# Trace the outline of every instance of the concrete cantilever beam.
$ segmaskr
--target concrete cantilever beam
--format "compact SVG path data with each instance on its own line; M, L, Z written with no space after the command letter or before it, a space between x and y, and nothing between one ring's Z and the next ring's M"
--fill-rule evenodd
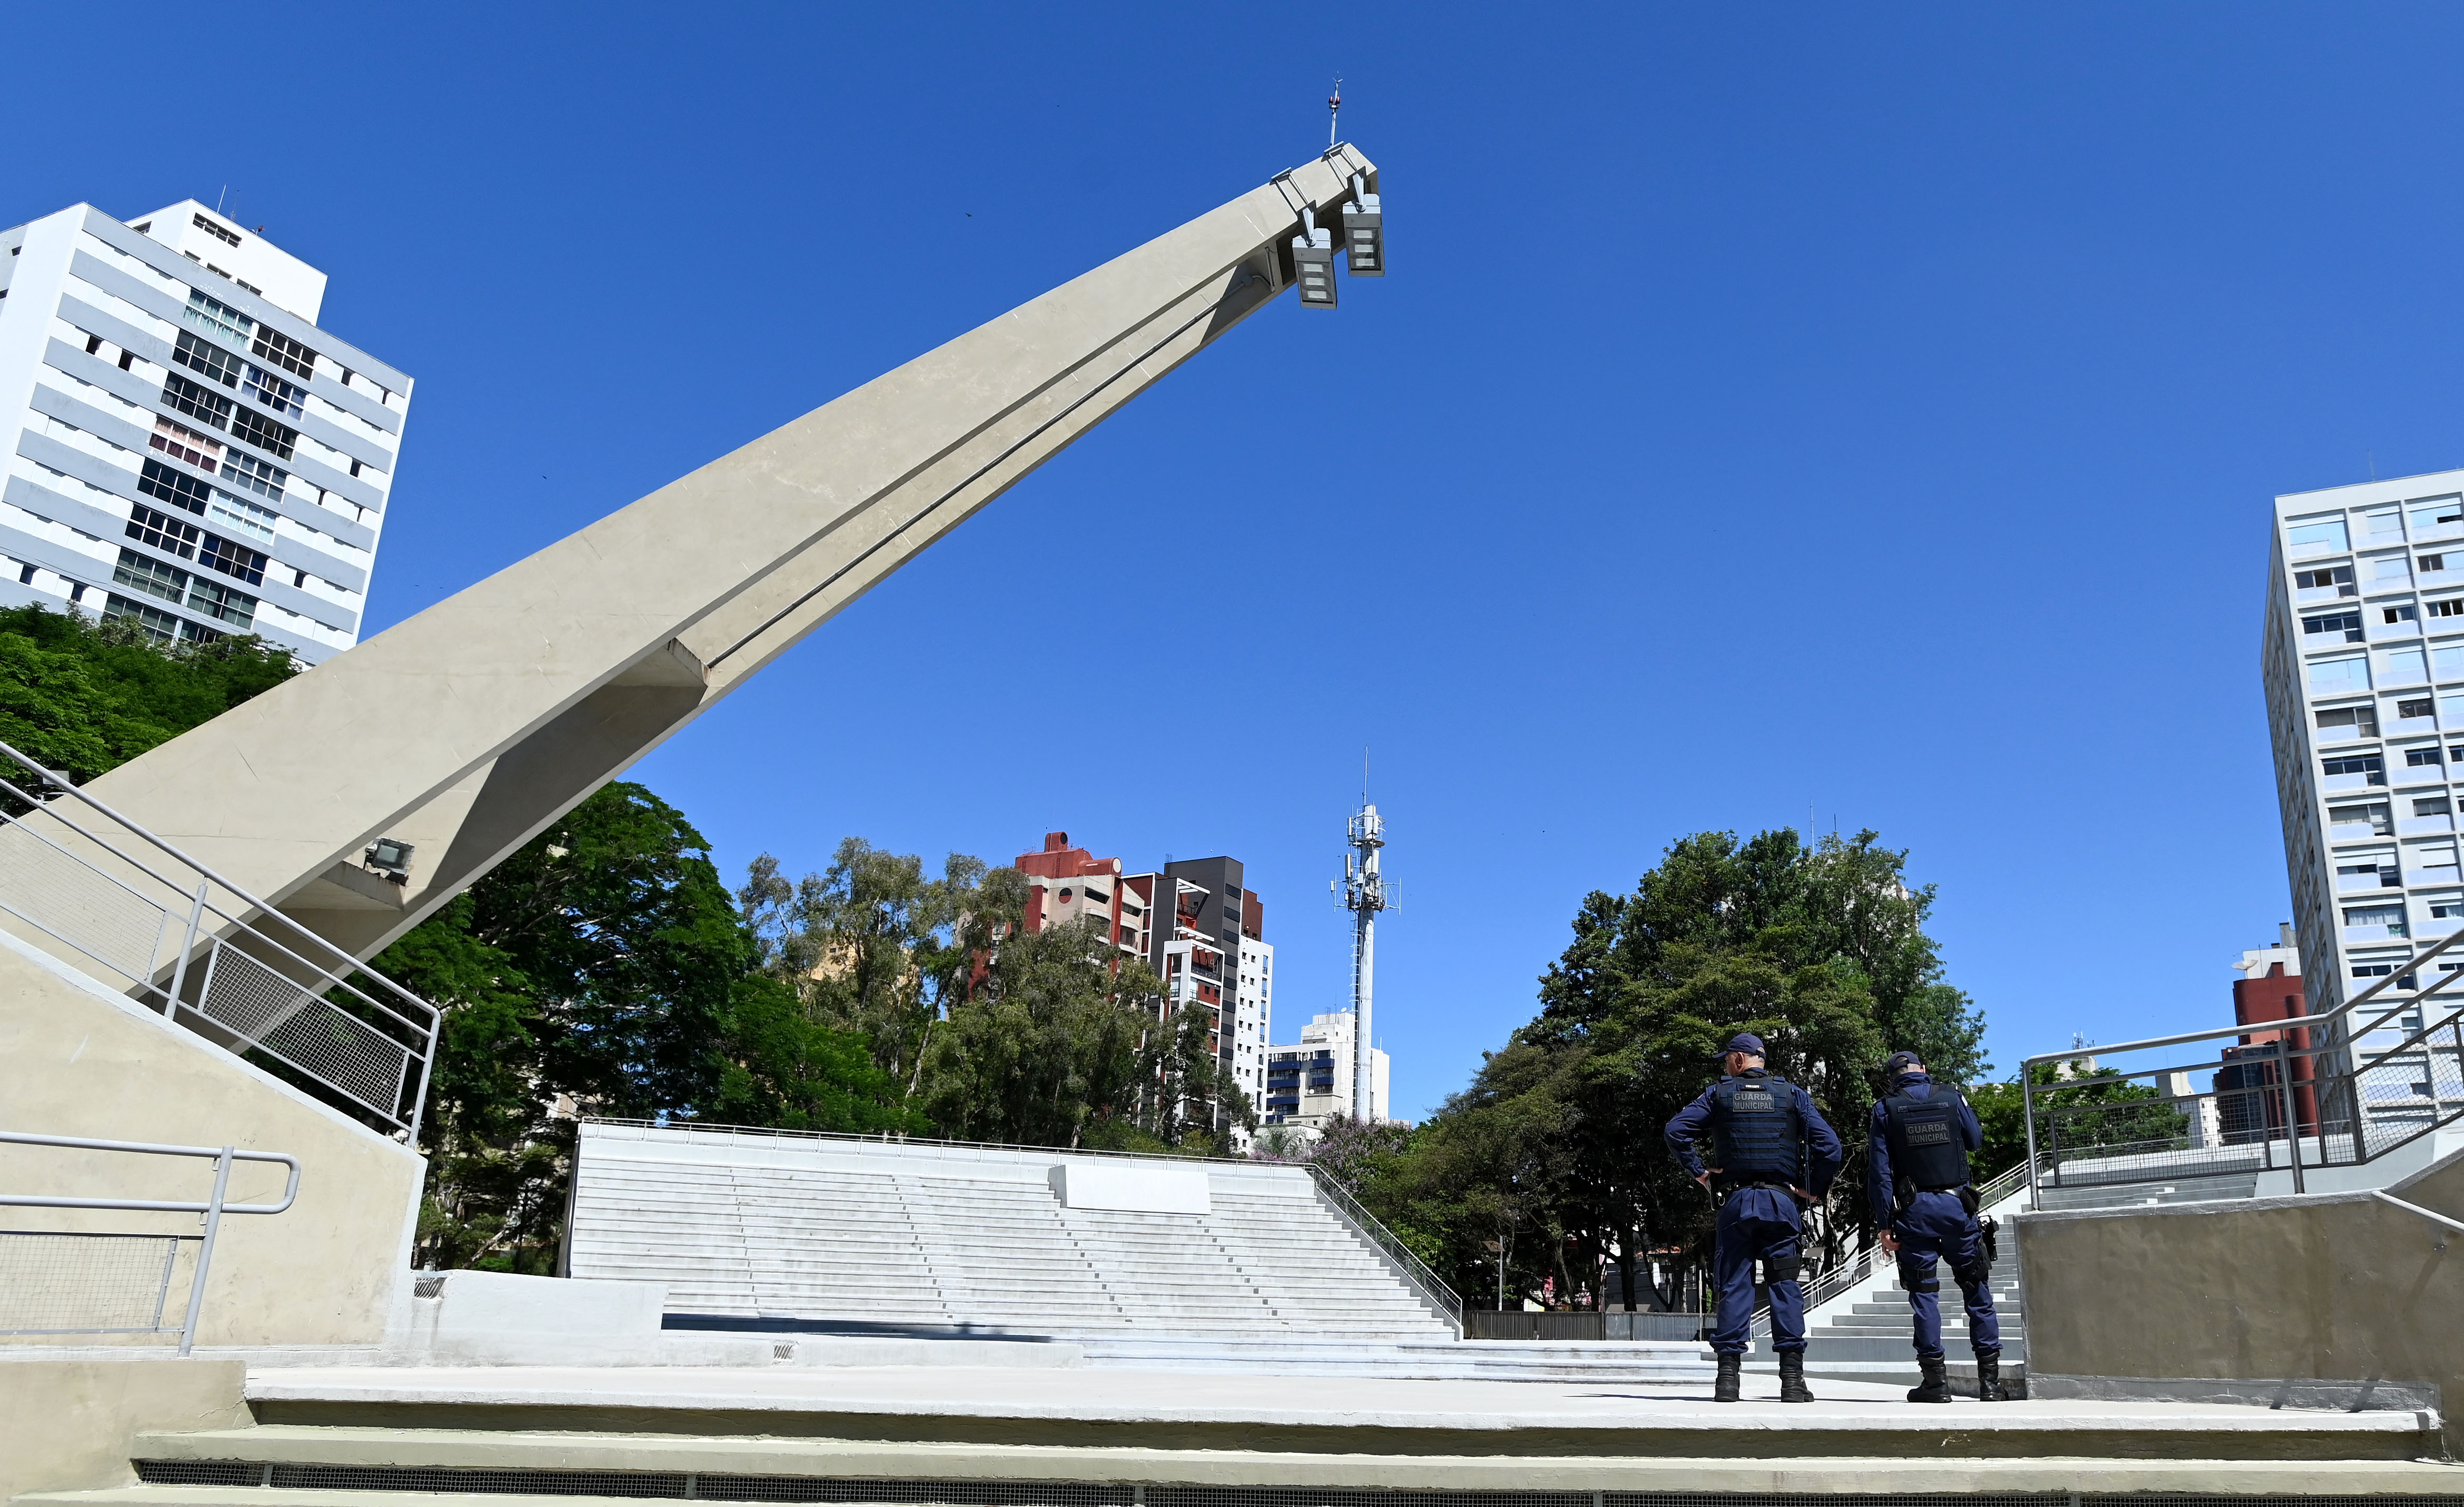
M1375 167L1347 144L857 388L94 782L94 794L352 954L368 958L882 579L1290 283L1288 242L1306 206L1332 225L1357 172L1375 184ZM381 835L417 846L409 883L396 886L360 865L362 849Z

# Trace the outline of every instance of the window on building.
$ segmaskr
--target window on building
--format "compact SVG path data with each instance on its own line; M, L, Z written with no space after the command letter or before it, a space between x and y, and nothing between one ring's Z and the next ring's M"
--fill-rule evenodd
M276 411L278 415L297 419L302 415L302 388L253 365L247 367L247 395L258 399Z
M156 450L209 472L216 468L222 454L221 443L166 418L157 416L154 433L149 438L149 445Z
M2417 608L2409 605L2382 608L2383 622L2388 626L2418 621Z
M252 318L229 307L202 292L191 290L187 307L182 312L187 322L207 334L247 344L251 340L256 323Z
M89 355L96 355L103 344L102 339L99 335L90 335L85 347L85 353Z
M2359 612L2342 612L2302 618L2302 631L2305 636L2323 641L2362 642L2365 636Z
M2294 525L2288 531L2289 542L2296 549L2313 553L2324 550L2342 550L2349 546L2345 523L2340 519Z
M2451 799L2445 796L2419 797L2412 801L2412 814L2417 817L2432 816L2451 814L2452 809Z
M2432 900L2429 905L2430 916L2436 919L2447 919L2464 917L2464 900ZM2439 965L2441 972L2453 973L2464 968L2464 964L2444 963Z
M2383 657L2385 673L2391 682L2429 678L2429 662L2423 651L2417 648L2387 651Z
M2388 805L2383 801L2331 806L2328 810L2330 826L2342 828L2365 828L2378 835L2392 835L2393 831Z
M2374 538L2402 535L2402 516L2398 510L2388 509L2384 511L2364 515L2368 533Z
M2405 750L2406 763L2408 766L2438 765L2442 763L2440 748L2434 746L2415 747Z
M189 331L180 331L173 354L174 361L228 388L236 387L243 363L236 357Z
M2464 522L2464 498L2451 497L2410 504L2410 519L2415 529L2426 529Z
M205 535L197 558L200 565L253 585L261 585L267 561L266 555L239 543L209 533Z
M233 247L241 246L241 238L237 233L199 213L192 213L192 221L195 226L206 231L219 239Z
M2409 560L2405 556L2398 555L2378 558L2372 562L2374 582L2381 583L2409 580L2411 572Z
M2330 757L2322 760L2323 772L2328 776L2348 775L2366 775L2368 784L2377 785L2385 784L2384 764L2381 754L2372 754Z
M279 514L247 499L214 488L207 516L214 521L270 543L275 536Z
M115 583L177 605L182 601L189 579L186 571L123 547L121 551L113 578Z
M2344 925L2355 927L2385 926L2390 936L2408 936L2405 908L2400 904L2387 905L2369 905L2343 907Z
M180 619L160 609L112 592L108 595L102 615L105 619L130 622L143 629L148 637L158 643L168 644L178 640L187 625Z
M126 529L126 537L185 560L192 558L201 531L194 525L142 505L134 508Z
M281 499L290 475L266 461L232 451L225 458L219 474L222 477L259 495L276 499Z
M2396 715L2399 720L2427 719L2434 716L2435 704L2433 698L2427 697L2399 699L2396 703Z
M303 344L268 327L259 325L252 349L254 354L303 379L312 378L318 354Z
M2379 730L2375 709L2367 706L2320 709L2313 714L2318 730L2334 737L2376 736Z
M164 404L219 430L228 428L233 406L232 402L187 379L175 374L166 375L161 400Z
M144 462L139 480L140 491L170 505L200 515L206 513L212 489L202 479L175 470L158 461L149 459Z
M197 577L190 577L187 607L243 631L253 626L253 613L260 605L258 599L225 586Z
M2464 616L2464 598L2434 601L2426 604L2429 615L2434 618Z
M2356 963L2352 967L2352 974L2357 979L2374 979L2391 976L2394 971L2394 964L2381 962L2379 963Z
M235 437L286 460L293 458L298 435L297 431L251 409L241 407L236 409L231 423L231 431Z

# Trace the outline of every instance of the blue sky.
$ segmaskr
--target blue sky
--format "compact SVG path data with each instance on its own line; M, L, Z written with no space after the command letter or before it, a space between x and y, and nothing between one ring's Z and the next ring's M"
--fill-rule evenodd
M1987 1010L1995 1057L2216 1023L2235 957L2289 915L2257 665L2270 496L2459 464L2457 11L2408 6L1471 7L1410 4L1247 13L1143 7L267 7L241 22L192 7L26 8L0 66L11 120L0 223L88 200L124 217L198 195L332 275L323 323L419 379L370 614L382 628L901 362L1316 153L1330 76L1346 78L1345 133L1382 166L1394 269L1325 315L1283 302L1193 362L818 633L637 770L701 825L732 875L759 850L818 869L839 837L1005 860L1055 828L1134 865L1230 852L1245 860L1279 954L1278 1033L1346 1000L1347 921L1325 896L1367 746L1403 907L1380 930L1380 1025L1402 1113L1425 1114L1521 1021L1585 891L1629 887L1674 836L1705 828L1873 826L1933 883L1949 975Z

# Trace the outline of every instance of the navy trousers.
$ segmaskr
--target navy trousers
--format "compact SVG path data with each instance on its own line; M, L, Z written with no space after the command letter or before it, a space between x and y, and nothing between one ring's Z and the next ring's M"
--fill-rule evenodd
M1754 1303L1753 1262L1798 1256L1801 1218L1794 1200L1785 1193L1760 1188L1742 1188L1728 1194L1720 1208L1716 1226L1715 1276L1718 1296L1711 1344L1716 1353L1743 1354L1751 1347L1750 1324ZM1768 1284L1774 1349L1800 1352L1806 1348L1801 1284L1793 1279Z
M1977 1217L1969 1213L1956 1192L1919 1192L1893 1228L1902 1253L1902 1269L1934 1273L1937 1257L1947 1264L1961 1293L1968 1317L1971 1347L1979 1355L1998 1355L2001 1347L1998 1321L1989 1282L1959 1280L1962 1270L1982 1276L1982 1231ZM1920 1357L1939 1358L1944 1354L1938 1294L1912 1290L1907 1294L1914 1320L1914 1348Z

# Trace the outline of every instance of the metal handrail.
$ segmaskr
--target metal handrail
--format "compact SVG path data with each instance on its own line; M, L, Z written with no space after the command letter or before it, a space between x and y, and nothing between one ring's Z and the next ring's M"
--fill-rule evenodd
M2379 1201L2458 1231L2464 1231L2464 1221L2460 1221L2400 1199L2395 1198L2382 1190L2371 1189L2371 1196Z
M190 1356L221 1218L226 1214L277 1215L293 1207L301 1180L301 1164L295 1156L276 1152L246 1151L228 1145L216 1147L0 1132L0 1143L49 1146L74 1149L209 1159L216 1163L210 1198L203 1202L65 1198L47 1195L0 1194L0 1206L16 1207L200 1213L204 1216L204 1232L201 1239L177 1352L183 1357ZM283 1196L277 1204L232 1204L225 1199L232 1163L242 1161L282 1164L288 1169Z
M84 920L72 908L56 916L18 895L0 899L0 911L134 986L128 992L172 1020L193 1015L209 1040L226 1034L237 1055L261 1051L415 1141L439 1036L440 1013L417 995L143 828L20 750L0 742L0 755L32 772L31 782L0 777L0 792L23 805L20 813L0 813L0 824L107 885L108 890L157 917L151 942L130 938L148 952L143 965L109 954L117 938L71 935ZM35 812L127 868L118 873L27 819ZM79 806L100 815L108 825L77 819ZM132 881L150 881L165 893L153 896ZM165 872L157 853L174 860L175 872Z
M1815 1308L1856 1286L1874 1273L1881 1249L1879 1239L1871 1239L1802 1288L1801 1311L1810 1316ZM2013 1194L2028 1177L2030 1169L2025 1163L2008 1168L1975 1189L1980 1213ZM1769 1305L1767 1301L1755 1308L1751 1321L1753 1332L1768 1334Z
M1362 1207L1326 1169L1313 1163L1305 1163L1318 1188L1337 1213L1394 1264L1400 1275L1453 1324L1460 1338L1464 1332L1464 1301L1379 1221Z

